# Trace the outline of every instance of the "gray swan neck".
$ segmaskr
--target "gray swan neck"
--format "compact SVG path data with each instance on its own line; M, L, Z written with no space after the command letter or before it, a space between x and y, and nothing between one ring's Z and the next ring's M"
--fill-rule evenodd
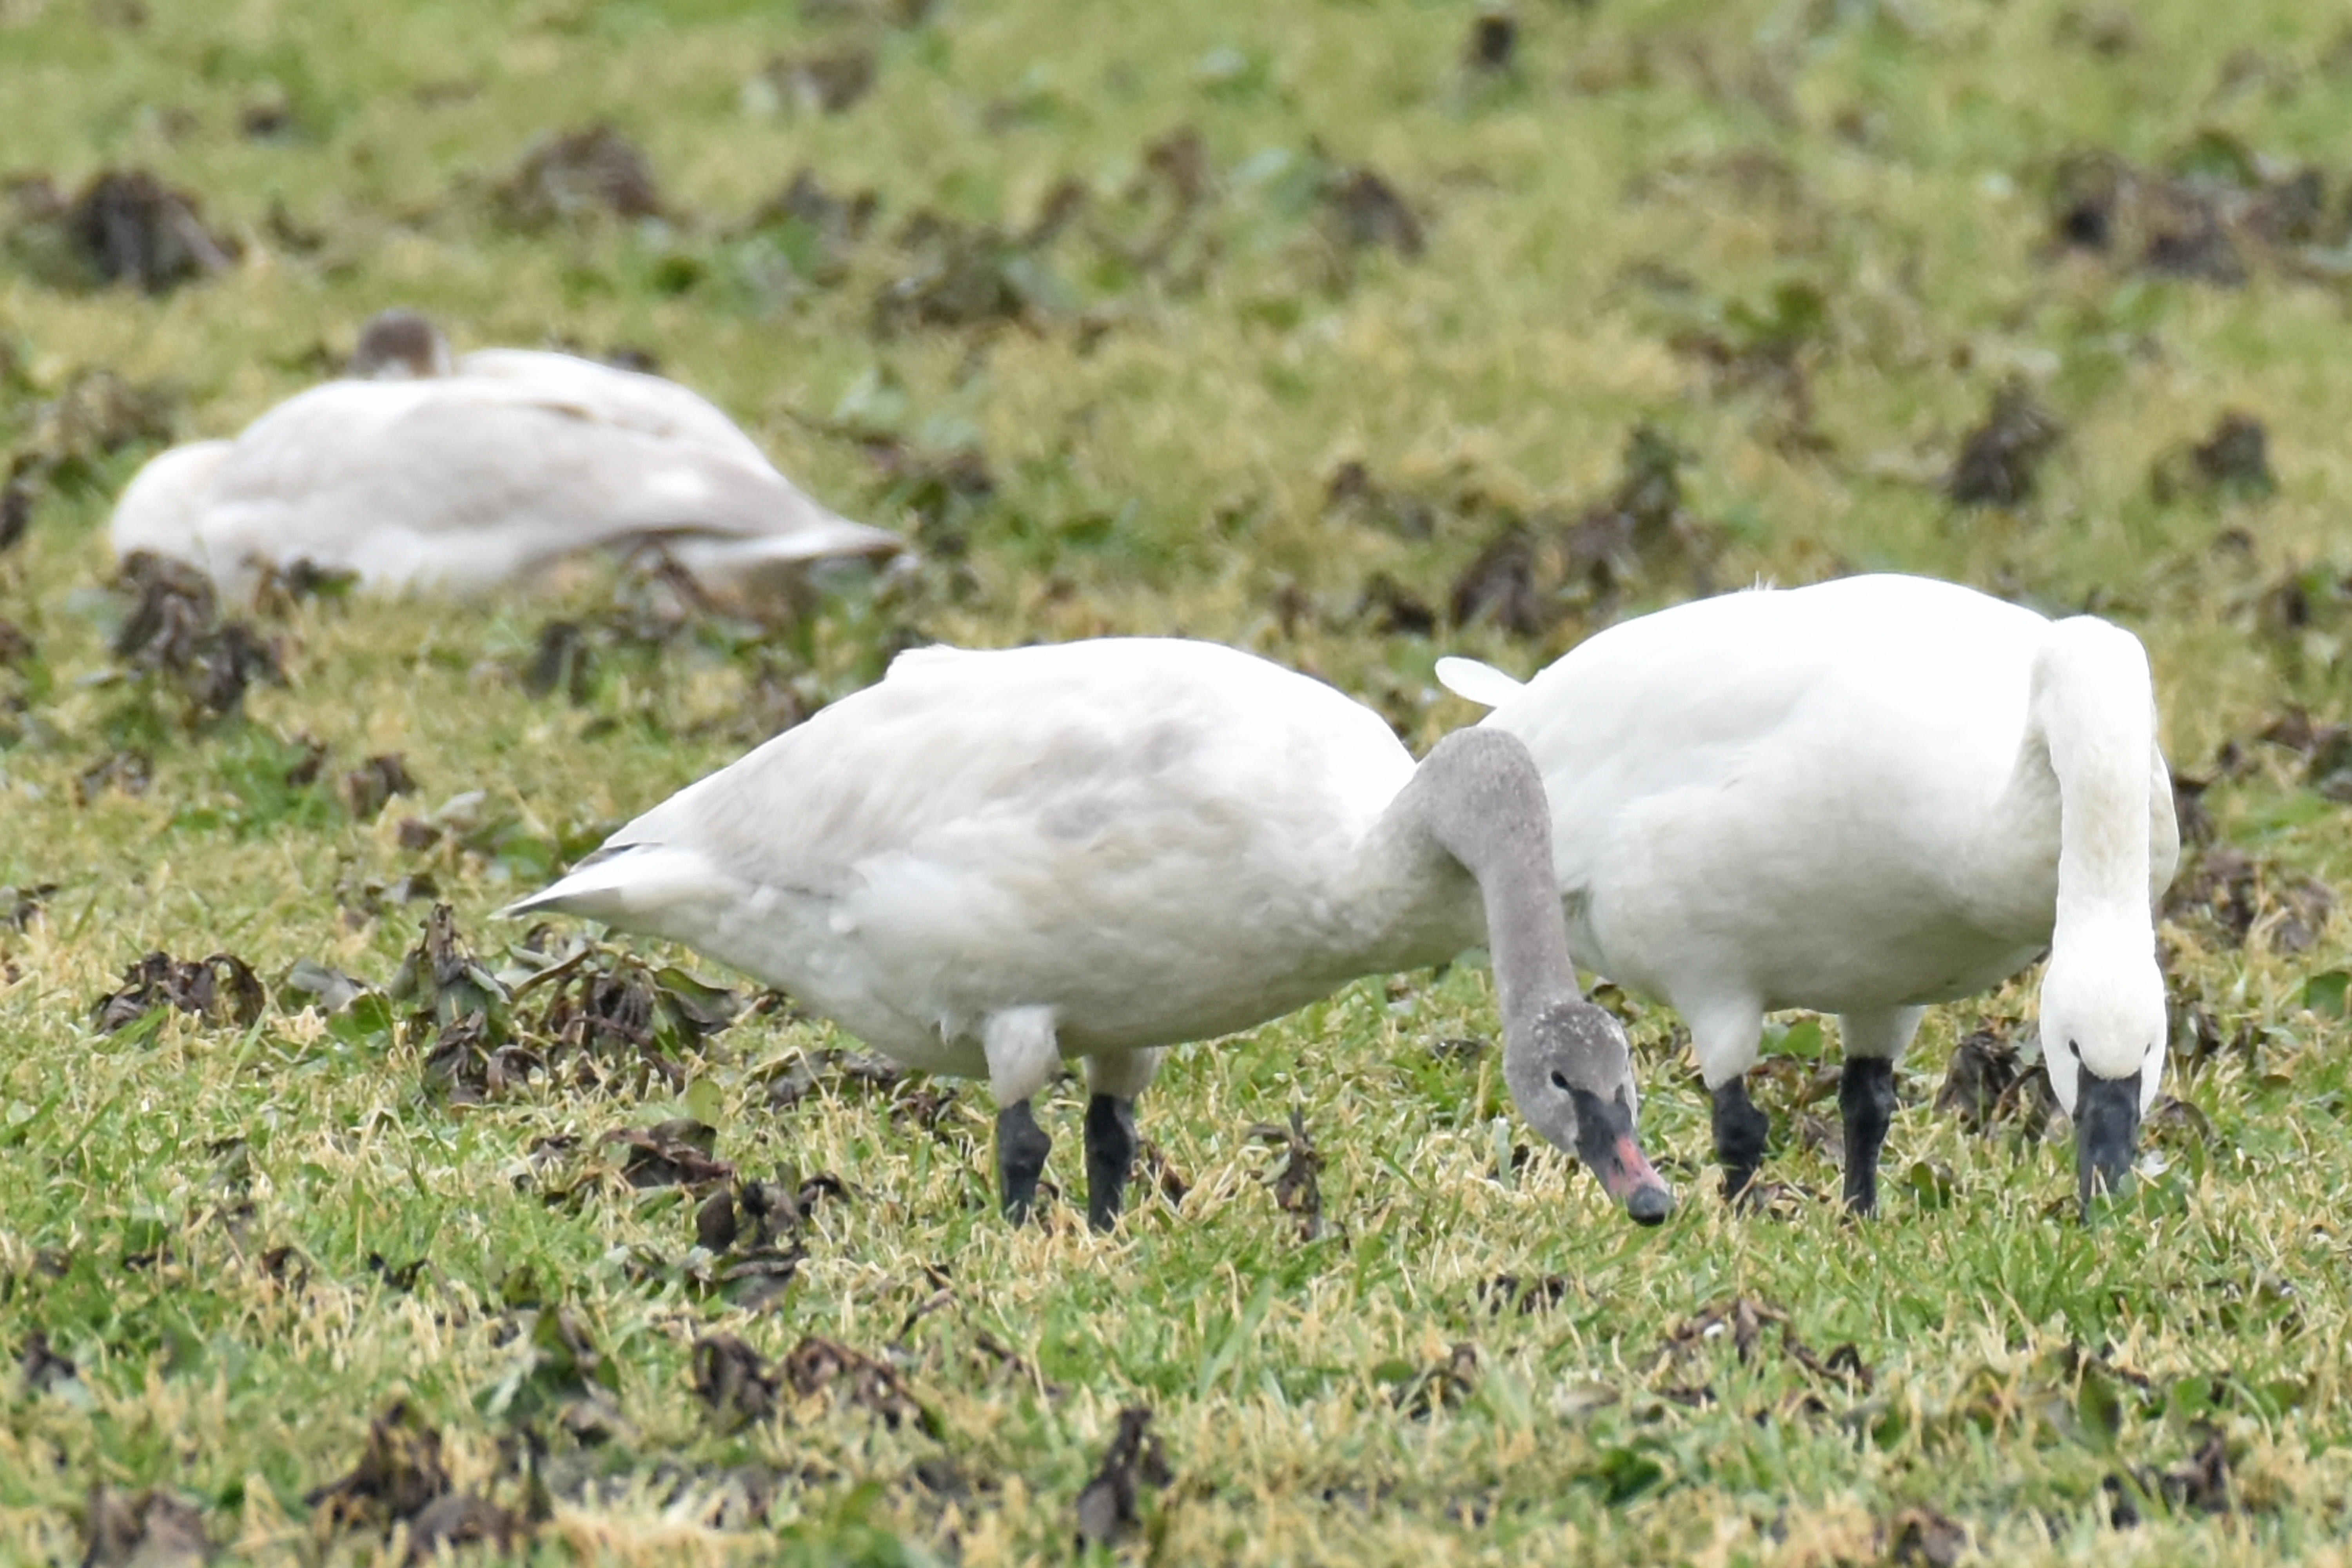
M1394 854L1419 851L1421 880L1466 873L1477 885L1507 1043L1524 1039L1538 1016L1561 1003L1581 1000L1554 880L1549 808L1538 767L1522 741L1501 731L1482 727L1451 733L1433 749L1384 816L1378 835Z

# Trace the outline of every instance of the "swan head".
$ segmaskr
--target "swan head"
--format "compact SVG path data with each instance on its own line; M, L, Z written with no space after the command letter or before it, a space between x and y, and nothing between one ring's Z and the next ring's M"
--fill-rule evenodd
M2152 1109L2162 1076L2168 1031L2163 980L2144 931L2061 942L2047 966L2041 991L2039 1031L2043 1061L2054 1092L2077 1129L2078 1191L2086 1220L2096 1190L2120 1191L2128 1178L2141 1119Z
M432 378L452 374L453 362L447 342L429 319L411 310L394 309L377 314L362 331L349 364L348 375L354 379L399 380Z
M1506 1050L1506 1080L1520 1113L1547 1141L1581 1160L1637 1223L1661 1223L1672 1210L1674 1196L1643 1154L1635 1130L1638 1103L1627 1040L1618 1021L1603 1009L1579 997L1545 1007L1523 1028L1512 1031Z

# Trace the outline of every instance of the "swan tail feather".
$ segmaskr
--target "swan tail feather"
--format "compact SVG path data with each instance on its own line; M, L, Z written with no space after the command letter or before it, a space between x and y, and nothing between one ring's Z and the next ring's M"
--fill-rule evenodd
M564 913L625 926L635 924L629 917L707 890L714 877L707 857L695 849L656 842L638 842L601 848L548 888L497 910L500 917L514 918L542 911Z
M1439 683L1454 694L1490 709L1500 707L1525 689L1525 683L1482 661L1457 656L1445 656L1436 660L1434 672Z

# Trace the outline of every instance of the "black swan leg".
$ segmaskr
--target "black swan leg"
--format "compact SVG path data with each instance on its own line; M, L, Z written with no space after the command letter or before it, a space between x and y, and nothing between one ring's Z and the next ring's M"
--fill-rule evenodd
M1024 1100L1002 1108L997 1117L996 1142L1004 1217L1017 1225L1030 1218L1052 1139L1037 1125L1030 1101Z
M1876 1057L1848 1057L1843 1068L1839 1095L1843 1125L1844 1154L1844 1202L1850 1213L1874 1215L1877 1206L1877 1173L1882 1147L1896 1106L1893 1059Z
M1712 1091L1713 1110L1712 1122L1717 1159L1723 1169L1723 1192L1727 1200L1739 1201L1747 1196L1760 1166L1769 1129L1769 1119L1750 1100L1743 1076L1734 1078Z
M1097 1092L1091 1097L1085 1122L1086 1151L1088 1174L1088 1223L1096 1231L1110 1230L1122 1208L1124 1196L1138 1151L1132 1100Z

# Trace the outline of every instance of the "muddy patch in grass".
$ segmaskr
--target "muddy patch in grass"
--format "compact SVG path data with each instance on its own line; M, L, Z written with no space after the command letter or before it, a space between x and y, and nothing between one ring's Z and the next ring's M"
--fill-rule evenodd
M1942 484L1947 496L1964 506L2015 508L2031 500L2037 490L2042 462L2054 449L2064 432L2026 383L2012 378L1996 389L1983 419L1963 437L1959 451Z
M131 1495L100 1483L91 1489L84 1513L85 1568L196 1568L211 1560L215 1550L205 1527L202 1510L186 1499L159 1488Z
M632 220L662 216L664 204L650 164L638 145L610 123L600 123L547 135L533 144L493 195L500 214L516 228L530 230L603 216Z
M1100 1466L1077 1498L1075 1510L1076 1544L1081 1551L1090 1546L1113 1546L1129 1536L1141 1521L1141 1503L1146 1489L1166 1488L1175 1479L1160 1439L1150 1429L1154 1414L1147 1407L1132 1406L1119 1412L1117 1430Z
M87 366L75 372L56 396L39 405L25 435L18 441L10 458L5 503L20 527L29 523L31 511L43 494L56 489L94 489L111 485L107 461L117 453L139 444L166 442L172 437L174 395L162 386L133 382L109 367Z
M110 587L128 606L111 644L114 655L137 679L122 710L110 721L119 728L153 729L129 710L152 701L159 689L175 694L181 701L180 727L190 733L239 717L247 691L255 682L285 683L285 646L282 638L265 638L243 620L222 620L214 586L205 574L185 563L142 552L123 561Z
M1698 518L1687 504L1683 475L1692 455L1661 429L1642 424L1628 433L1617 482L1606 497L1571 511L1545 507L1527 515L1507 510L1501 528L1454 583L1449 602L1451 619L1459 627L1485 621L1522 638L1543 637L1570 614L1605 620L1633 590L1686 575L1695 595L1712 592L1714 565L1726 545L1721 529Z
M707 1037L723 1028L742 1010L733 992L706 984L674 966L656 969L614 949L580 945L562 958L549 959L546 928L534 928L516 952L541 965L511 984L476 955L458 931L451 907L438 903L385 994L407 1008L403 1037L424 1047L427 1087L456 1103L476 1103L518 1088L536 1073L561 1073L575 1083L677 1087L684 1082L683 1058Z
M876 296L869 317L875 335L884 338L920 328L960 330L1026 324L1035 326L1070 303L1067 289L1039 259L1036 247L992 225L966 223L926 210L916 214L898 232L895 241L906 258L904 268Z
M761 68L747 89L747 100L760 107L789 106L807 114L839 115L855 106L873 89L878 74L877 52L868 45L845 42L834 47L774 57Z
M938 1437L942 1428L938 1417L927 1409L895 1367L838 1342L814 1335L806 1336L772 1366L744 1341L720 1333L698 1339L694 1349L695 1391L721 1418L737 1423L763 1420L781 1407L786 1393L803 1401L824 1395L868 1410L889 1427L909 1426Z
M367 1530L389 1538L398 1527L406 1526L406 1563L432 1560L446 1550L480 1542L509 1552L532 1529L527 1517L454 1485L443 1457L443 1435L404 1401L395 1402L372 1423L358 1461L348 1474L310 1492L305 1500L313 1509L316 1526L324 1535Z
M2003 1125L2014 1125L2030 1139L2063 1134L2067 1121L2040 1062L2028 1067L2005 1029L1979 1029L1966 1036L1956 1047L1931 1109L1937 1114L1953 1116L1971 1134L1989 1135Z
M2333 889L2315 877L2260 860L2228 844L2212 844L2199 851L2175 879L2163 900L2162 915L2201 930L2222 946L2291 955L2311 951L2321 941L2336 901Z
M2150 472L2149 491L2160 504L2186 497L2258 500L2275 494L2279 483L2270 460L2269 429L2262 419L2242 410L2223 413L2205 438L2168 451L2157 460Z

